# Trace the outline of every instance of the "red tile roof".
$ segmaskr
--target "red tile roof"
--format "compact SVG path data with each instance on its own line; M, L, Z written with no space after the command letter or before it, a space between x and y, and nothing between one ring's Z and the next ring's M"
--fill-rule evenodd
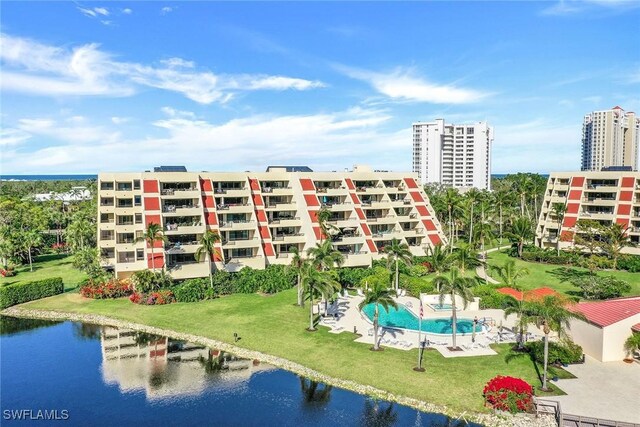
M620 109L618 110L623 110L620 106L616 106L612 108L613 110Z
M601 327L605 327L640 313L640 297L623 298L596 302L582 302L575 305L572 309L579 311L586 317L588 321ZM633 325L635 327L640 325Z
M640 332L640 323L633 325L631 328L633 331Z
M539 288L523 292L509 287L504 287L497 289L497 292L507 295L509 295L520 301L523 299L528 301L536 299L540 299L546 296L559 296L560 294L554 290L550 288L546 287Z

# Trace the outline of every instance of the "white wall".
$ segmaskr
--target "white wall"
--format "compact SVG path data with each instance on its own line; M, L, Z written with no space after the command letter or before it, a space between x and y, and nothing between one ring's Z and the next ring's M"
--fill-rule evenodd
M623 359L627 356L624 350L624 343L626 340L632 333L631 327L640 322L640 313L604 328L603 362L610 361L618 361Z
M570 328L566 331L571 337L574 342L582 347L584 353L602 362L603 338L603 329L595 325L579 320L574 319L570 321Z

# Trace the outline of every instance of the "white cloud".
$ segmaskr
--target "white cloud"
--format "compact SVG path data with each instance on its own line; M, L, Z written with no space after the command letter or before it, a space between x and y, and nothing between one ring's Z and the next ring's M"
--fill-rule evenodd
M101 7L97 7L93 9L96 13L104 16L109 16L110 14L110 13L107 8Z
M551 6L547 7L541 11L541 14L546 15L554 15L558 16L575 14L597 8L610 10L609 11L620 12L634 8L640 7L640 3L634 0L559 0Z
M160 61L161 66L116 61L111 55L100 50L98 44L87 44L70 49L42 44L28 39L0 34L0 58L3 64L0 87L4 90L51 96L78 95L128 96L133 94L140 85L162 89L179 93L196 102L204 104L228 102L236 92L262 90L307 90L325 86L322 82L284 76L240 74L215 74L207 70L196 70L196 63L179 58L171 58Z
M174 8L172 7L166 6L161 8L160 13L163 15L165 15L174 11Z
M131 118L127 117L123 117L113 116L115 117L111 117L112 124L113 123L117 125L123 124L131 121Z
M7 129L0 129L0 147L4 147L18 145L30 138L31 136L30 134L20 129L9 128Z
M129 8L125 8L121 10L121 13L127 15L128 15L132 14L133 10Z
M84 15L88 17L93 19L97 19L101 24L108 26L113 25L113 21L104 19L101 18L107 17L111 15L111 13L108 8L104 7L96 7L90 8L79 6L76 8Z
M87 123L76 126L66 126L49 119L21 120L20 130L31 133L35 141L51 139L46 148L26 152L16 148L11 154L11 160L2 165L3 173L44 173L63 169L70 172L93 172L109 170L142 170L168 162L187 165L190 170L262 170L267 164L306 164L317 169L335 169L335 164L348 168L356 163L368 163L377 168L406 170L410 168L411 133L408 127L399 131L388 131L384 129L391 117L384 111L355 108L340 112L305 115L276 116L258 115L236 119L221 123L214 123L198 118L192 113L166 107L162 109L168 117L154 122L152 126L165 135L126 139L122 134L101 126L90 127ZM92 140L85 143L78 143L88 137Z
M350 77L367 82L379 93L395 100L441 104L464 104L477 102L490 95L473 89L462 88L449 84L436 84L414 75L411 70L399 68L390 73L380 73L341 66L335 66L338 70Z

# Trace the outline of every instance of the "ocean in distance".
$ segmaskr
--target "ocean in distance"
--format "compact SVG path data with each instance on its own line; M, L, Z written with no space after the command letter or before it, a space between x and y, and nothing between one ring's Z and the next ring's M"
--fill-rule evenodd
M96 180L98 176L97 174L70 174L66 175L0 175L0 181L45 181L68 180ZM501 179L507 176L509 174L491 174L492 179ZM548 174L541 174L543 177L548 178Z

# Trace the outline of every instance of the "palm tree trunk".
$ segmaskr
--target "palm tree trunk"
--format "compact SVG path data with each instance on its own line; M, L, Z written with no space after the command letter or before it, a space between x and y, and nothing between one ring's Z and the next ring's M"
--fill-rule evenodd
M457 324L457 318L455 302L455 294L451 293L452 303L452 329L453 339L452 343L453 347L456 347Z
M207 254L208 260L209 274L210 284L210 288L213 289L213 282L212 269L211 254Z
M310 297L310 322L309 331L313 331L315 330L314 326L313 311L313 289L311 286L309 291Z
M498 246L501 247L502 241L503 228L502 217L502 204L500 204L499 209L499 235L500 241Z
M397 295L399 284L399 270L398 266L399 262L398 258L396 256L395 275L395 290Z
M155 265L154 248L154 243L152 240L151 245L151 252L152 258L151 256L152 264L152 270L155 274Z
M470 216L470 221L469 238L469 242L467 243L471 244L472 243L473 229L473 207L473 202L471 203Z
M453 230L452 211L450 207L449 210L449 231L450 237L449 241L450 249L450 253L452 253L453 247Z
M32 261L31 248L29 245L28 252L28 256L30 268L30 271L33 272Z
M548 340L549 338L548 333L545 333L544 344L544 359L543 378L542 390L547 390L547 380L548 358Z
M560 252L560 244L561 226L561 222L559 219L558 224L557 238L556 242L557 256L559 256Z
M377 302L375 306L374 323L373 321L374 327L374 350L379 350L378 331L379 313L378 309L378 305Z
M304 307L303 292L303 290L301 285L301 281L300 274L298 274L297 277L297 290L298 304L300 307Z

